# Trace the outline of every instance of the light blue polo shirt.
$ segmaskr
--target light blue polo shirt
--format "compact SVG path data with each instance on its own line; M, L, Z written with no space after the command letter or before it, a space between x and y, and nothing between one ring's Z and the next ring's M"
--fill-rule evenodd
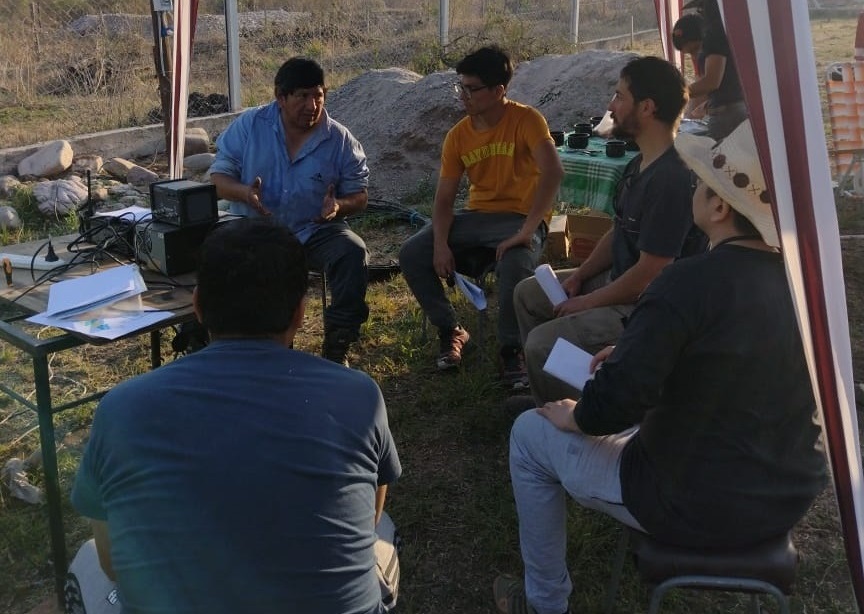
M209 171L231 176L248 185L259 175L262 180L262 204L282 223L292 230L301 242L305 243L321 225L312 221L320 215L321 207L329 185L334 185L337 198L363 191L368 185L369 173L363 148L346 127L330 118L325 109L322 118L293 161L289 159L279 107L275 100L270 104L248 110L238 117L217 139L217 155ZM258 216L246 203L232 202L230 212L246 216Z

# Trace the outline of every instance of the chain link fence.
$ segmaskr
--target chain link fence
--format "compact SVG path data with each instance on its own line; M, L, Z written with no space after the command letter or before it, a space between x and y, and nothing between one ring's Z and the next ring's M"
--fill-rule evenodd
M452 66L466 51L486 43L499 43L521 61L549 53L571 53L599 39L623 38L627 44L632 32L657 29L653 3L647 0L579 0L578 45L573 46L572 0L449 0L447 44L442 47L439 36L439 0L293 0L240 0L239 7L241 97L244 107L261 103L272 97L272 79L281 62L299 53L317 59L327 71L329 86L336 87L358 74L374 68L400 67L424 74ZM84 133L155 123L161 119L157 74L162 68L155 46L150 0L117 0L95 3L84 0L6 0L0 7L0 149ZM227 106L227 55L223 0L201 0L190 77L190 115L215 113Z

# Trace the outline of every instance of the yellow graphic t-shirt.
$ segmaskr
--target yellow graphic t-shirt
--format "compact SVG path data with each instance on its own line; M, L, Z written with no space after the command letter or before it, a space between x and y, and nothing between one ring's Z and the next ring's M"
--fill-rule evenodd
M450 178L459 178L463 173L467 174L470 184L468 210L528 214L539 175L539 170L531 152L543 140L552 140L545 118L535 109L513 101L507 101L504 115L494 128L483 131L474 130L469 117L462 118L448 133L442 148L440 176Z

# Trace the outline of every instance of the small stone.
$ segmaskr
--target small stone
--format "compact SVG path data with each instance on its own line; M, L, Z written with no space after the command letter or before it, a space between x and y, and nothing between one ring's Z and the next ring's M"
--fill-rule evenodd
M0 176L0 198L10 198L21 186L20 181L11 175Z
M14 230L20 228L21 224L20 218L16 210L10 206L0 206L0 229L5 230Z

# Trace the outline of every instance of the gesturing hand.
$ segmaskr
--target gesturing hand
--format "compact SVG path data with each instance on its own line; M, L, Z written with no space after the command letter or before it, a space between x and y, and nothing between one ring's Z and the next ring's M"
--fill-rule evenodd
M335 197L335 188L333 184L330 184L323 200L320 215L315 221L319 222L330 221L336 218L341 207Z
M260 176L256 176L252 183L247 187L246 203L261 215L266 216L272 215L268 209L264 207L261 201L261 192L262 180Z

